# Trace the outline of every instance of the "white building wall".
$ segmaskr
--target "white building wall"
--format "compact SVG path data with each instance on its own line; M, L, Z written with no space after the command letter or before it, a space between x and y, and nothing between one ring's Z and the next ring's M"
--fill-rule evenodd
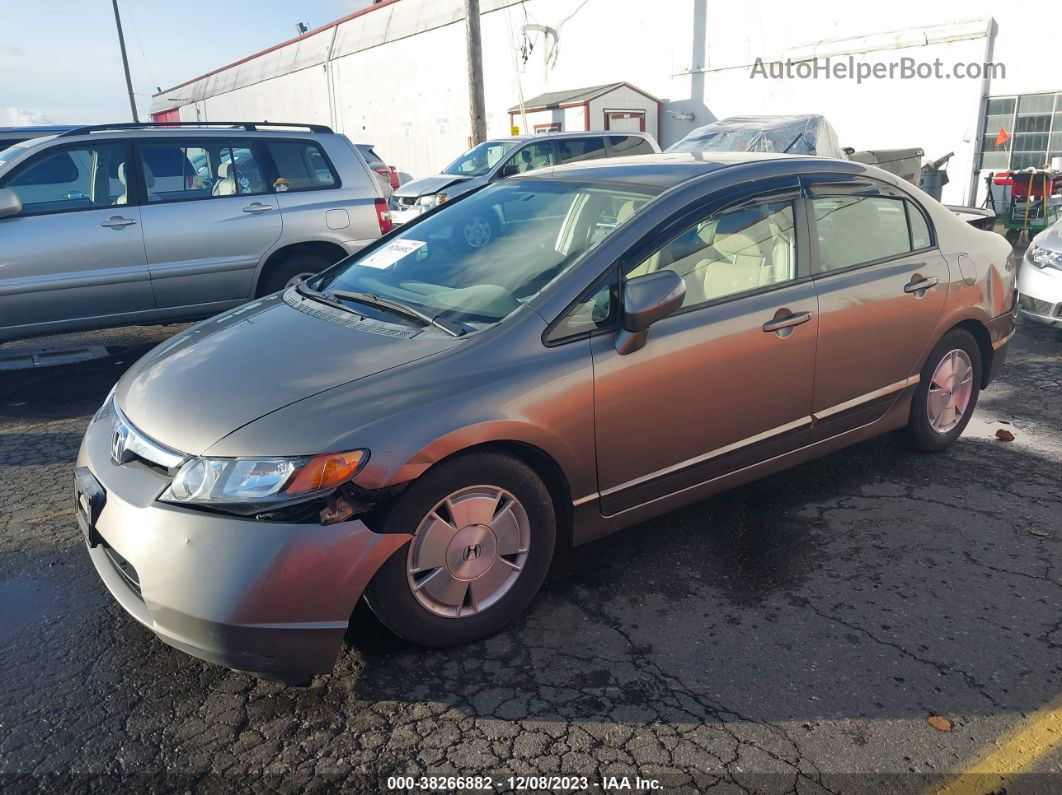
M695 127L734 114L822 112L836 128L842 144L860 149L922 146L930 158L955 150L944 200L964 202L972 179L982 96L1062 90L1062 74L1052 48L1036 40L1046 9L1035 5L966 0L960 5L893 0L887 6L807 0L802 4L760 0L663 0L649 5L641 0L525 0L482 0L482 26L488 135L509 135L509 109L520 97L624 80L664 100L661 145L666 147ZM372 143L403 172L418 177L435 171L467 147L469 135L462 0L399 0L203 79L165 92L156 100L155 111L181 104L182 119L260 119L329 122L355 140ZM756 59L800 59L816 55L884 64L904 57L945 63L992 60L1006 65L1006 77L987 81L949 78L900 80L750 79L748 70ZM551 29L526 32L534 46L525 61L520 50L526 23ZM572 115L578 108L565 113L564 129L582 128Z

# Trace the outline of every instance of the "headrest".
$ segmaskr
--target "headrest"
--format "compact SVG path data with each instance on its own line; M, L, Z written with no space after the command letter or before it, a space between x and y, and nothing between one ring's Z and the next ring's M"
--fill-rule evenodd
M222 180L230 178L230 174L232 167L232 161L224 161L218 167L218 178Z

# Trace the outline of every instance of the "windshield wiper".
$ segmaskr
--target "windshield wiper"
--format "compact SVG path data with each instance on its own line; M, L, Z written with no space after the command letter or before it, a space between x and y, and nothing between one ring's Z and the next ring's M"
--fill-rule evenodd
M357 312L339 301L337 301L322 293L310 287L305 282L301 282L296 285L296 292L305 297L315 301L346 312L357 314Z
M462 336L466 331L462 327L423 312L415 307L396 300L377 295L373 293L355 291L333 290L331 297L353 301L373 306L393 312L418 321L425 325L431 325L454 337Z

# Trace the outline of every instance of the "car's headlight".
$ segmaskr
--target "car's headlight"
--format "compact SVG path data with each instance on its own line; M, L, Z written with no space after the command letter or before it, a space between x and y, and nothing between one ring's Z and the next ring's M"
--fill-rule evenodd
M102 404L93 417L92 422L94 423L106 418L110 418L114 416L114 398L117 386L116 384L110 391Z
M1030 247L1027 255L1030 261L1036 266L1041 268L1050 267L1062 270L1062 252L1057 252L1038 245L1034 245Z
M443 193L430 195L420 197L417 201L417 204L423 207L432 208L444 203L447 199L447 194Z
M158 499L166 502L210 506L240 514L251 514L261 510L300 502L315 496L327 494L356 475L368 460L369 454L367 449L305 457L261 458L192 458L182 465L170 485Z

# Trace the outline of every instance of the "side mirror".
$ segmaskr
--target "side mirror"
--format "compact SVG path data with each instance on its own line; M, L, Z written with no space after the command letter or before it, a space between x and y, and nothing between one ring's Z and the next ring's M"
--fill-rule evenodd
M23 207L19 195L10 189L0 189L0 218L15 216L21 214Z
M623 308L622 329L617 335L615 346L618 353L624 355L635 352L644 346L648 335L648 329L655 323L679 309L685 297L686 286L678 274L670 270L663 270L633 278L626 283L623 292Z
M518 166L514 163L507 163L501 167L497 173L497 178L504 178L514 176L519 173Z

